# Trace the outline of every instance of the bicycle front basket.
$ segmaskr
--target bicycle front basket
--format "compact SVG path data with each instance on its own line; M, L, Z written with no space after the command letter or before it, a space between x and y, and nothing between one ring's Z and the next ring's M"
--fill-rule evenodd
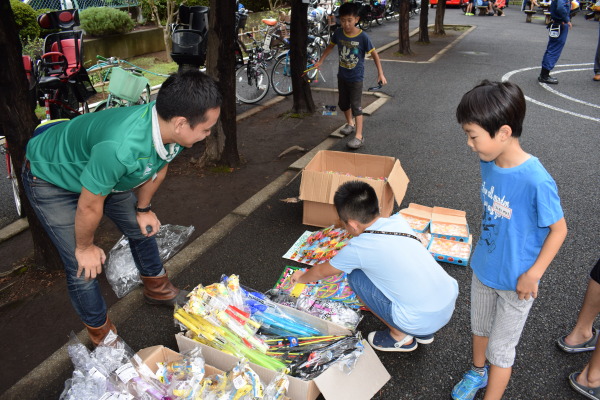
M109 92L113 95L125 100L132 102L138 101L144 89L149 82L145 77L132 74L119 67L113 67L111 70L109 85Z

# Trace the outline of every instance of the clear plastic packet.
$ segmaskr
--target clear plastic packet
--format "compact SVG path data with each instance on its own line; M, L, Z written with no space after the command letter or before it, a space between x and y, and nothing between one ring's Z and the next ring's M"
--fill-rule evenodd
M349 374L360 356L363 352L364 348L360 334L346 337L326 346L311 351L297 357L290 365L291 371L290 375L306 380L312 380L318 376L334 364L341 363L340 369L346 373Z
M118 298L121 298L142 283L137 269L133 260L128 241L126 237L122 236L117 242L114 247L110 250L105 268L106 277ZM167 224L161 226L159 232L155 235L159 251L159 255L162 262L165 262L180 250L196 228L192 226L187 227Z
M280 373L274 377L265 390L264 396L263 400L284 400L289 386L289 380L286 374Z
M239 400L245 400L262 399L264 396L264 388L257 373L249 367L248 360L243 358L227 373L227 385L224 391L229 394L229 398Z

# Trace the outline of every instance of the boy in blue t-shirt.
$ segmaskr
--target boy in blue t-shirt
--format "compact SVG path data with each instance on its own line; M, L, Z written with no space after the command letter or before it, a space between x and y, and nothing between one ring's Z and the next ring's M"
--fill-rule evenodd
M452 391L452 399L473 399L478 390L487 386L484 399L501 399L510 379L515 356L515 350L534 299L537 295L539 281L563 243L567 233L567 228L560 202L556 184L537 158L524 151L519 143L526 107L524 95L518 86L509 82L490 82L486 80L464 95L456 111L457 119L467 136L467 145L479 155L482 180L480 195L484 208L480 236L471 259L473 273L471 289L471 326L473 337L473 365ZM488 369L486 359L491 365Z
M363 131L363 120L361 103L364 75L364 60L366 54L370 54L374 61L378 72L378 81L383 85L388 84L384 75L379 57L368 36L356 26L359 20L359 6L355 3L345 3L340 6L339 12L341 27L334 32L329 45L325 50L320 60L314 65L318 69L337 44L339 55L338 84L339 98L338 107L344 112L347 123L340 131L344 136L355 132L355 137L346 144L351 149L358 149L364 144Z
M371 332L367 337L370 345L379 351L394 352L409 352L415 350L419 344L428 344L434 341L433 334L448 323L453 313L458 292L458 284L435 260L414 233L404 218L399 214L386 218L380 216L376 191L367 183L359 181L349 181L340 186L335 193L334 203L343 226L353 237L344 248L328 262L315 265L306 272L298 271L291 277L292 283L308 283L345 272L350 286L361 301L388 327L384 330Z

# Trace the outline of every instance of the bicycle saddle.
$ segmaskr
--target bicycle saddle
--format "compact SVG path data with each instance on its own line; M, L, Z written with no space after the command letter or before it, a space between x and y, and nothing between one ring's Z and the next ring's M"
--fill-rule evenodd
M267 25L270 26L275 26L277 24L277 20L275 19L262 19L261 21Z

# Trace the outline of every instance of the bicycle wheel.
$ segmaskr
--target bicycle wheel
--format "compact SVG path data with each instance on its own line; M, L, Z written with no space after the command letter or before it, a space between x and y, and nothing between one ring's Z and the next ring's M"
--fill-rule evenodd
M11 159L9 156L9 163L10 173L9 177L11 181L14 200L16 208L17 213L19 217L23 217L24 215L21 201L19 191L19 186L17 178L13 164Z
M284 96L288 96L293 92L291 74L291 65L289 61L289 57L286 53L277 60L272 70L271 75L271 84L275 92L279 95Z
M369 20L361 18L358 23L359 28L366 31L370 28L371 24L371 20Z
M93 112L97 112L110 108L116 108L126 106L121 101L111 97L110 96L107 100L103 101L99 104L96 107Z
M266 95L269 89L269 77L267 71L262 66L244 65L237 69L236 74L236 98L240 101L249 104L255 103L263 99Z
M307 49L307 69L313 67L316 62L321 58L321 49L319 45L313 44L309 45ZM318 69L311 69L307 74L307 76L311 81L314 80L318 73Z

